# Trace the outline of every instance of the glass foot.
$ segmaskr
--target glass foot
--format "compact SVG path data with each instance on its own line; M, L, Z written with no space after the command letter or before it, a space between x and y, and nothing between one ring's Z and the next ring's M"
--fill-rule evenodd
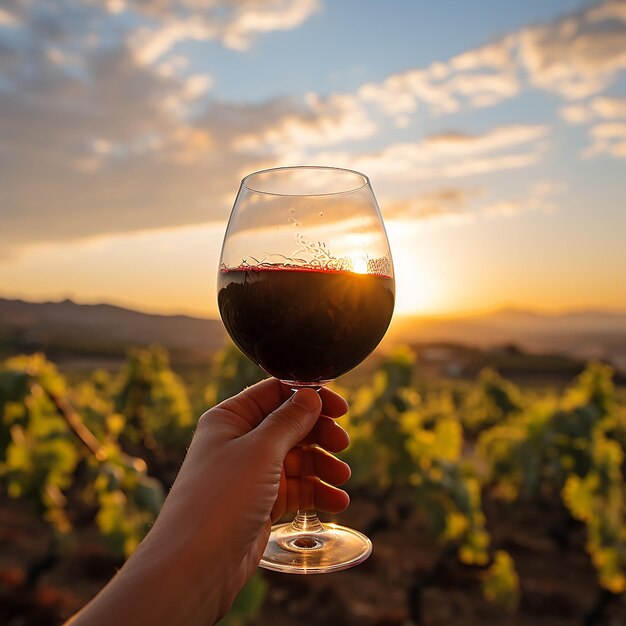
M372 551L372 544L368 537L357 531L332 523L323 524L321 529L316 531L295 530L292 524L288 523L274 526L259 567L280 572L296 574L318 574L338 571L352 567L366 560Z

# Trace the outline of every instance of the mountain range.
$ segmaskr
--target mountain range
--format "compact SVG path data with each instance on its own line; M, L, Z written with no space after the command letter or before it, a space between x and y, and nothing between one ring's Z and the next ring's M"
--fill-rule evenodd
M132 346L163 345L172 353L173 359L182 357L186 360L202 360L223 346L226 340L226 334L221 321L180 315L161 315L149 314L107 304L78 304L70 300L38 303L4 299L0 298L0 347L4 347L4 352L30 351L36 349L57 356L77 354L105 357L116 357L122 355Z
M107 304L79 304L70 300L37 303L0 298L0 349L5 353L37 349L52 353L74 353L116 357L135 345L143 346L155 343L168 347L174 359L203 360L225 344L226 334L220 321L181 315L159 315L144 313ZM422 344L457 343L485 348L512 343L530 352L557 352L583 358L599 358L611 361L621 369L626 369L626 312L588 311L548 314L516 309L504 309L485 314L439 317L399 317L394 320L384 342L387 346L397 343Z
M398 318L390 330L388 341L414 343L453 342L486 348L507 344L515 344L527 351L534 352L552 352L565 354L585 359L602 359L610 361L622 369L626 369L626 312L592 311L577 311L554 314L548 314L519 309L507 308L484 314L444 317Z

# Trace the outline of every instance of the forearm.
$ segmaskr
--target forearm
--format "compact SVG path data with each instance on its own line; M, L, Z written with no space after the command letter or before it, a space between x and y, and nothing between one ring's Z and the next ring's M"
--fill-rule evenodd
M185 538L169 533L163 528L154 528L135 553L98 596L68 623L74 626L123 626L127 624L135 626L175 626L179 624L187 626L205 626L215 623L227 609L230 603L223 595L223 582L229 573L214 559L221 560L217 554L211 563L199 558Z
M76 626L211 626L224 615L243 586L257 568L271 531L272 515L281 515L289 504L288 479L292 485L300 485L302 459L292 458L293 474L289 478L284 465L287 454L310 434L323 408L317 393L304 389L291 396L278 381L267 380L216 407L201 418L184 463L152 529L133 555L103 591L69 623ZM324 389L326 417L321 421L314 442L337 451L347 447L348 435L330 421L331 417L345 414L346 402ZM346 479L343 463L328 455L322 458L324 479L341 483ZM298 490L291 489L292 507L299 508L302 501ZM334 505L331 511L343 510Z
M209 479L217 473L215 463L223 459L216 451L213 455L200 454L195 462L191 457L186 460L153 527L123 567L94 600L69 622L72 626L144 626L207 626L219 620L228 609L244 581L237 587L237 562L228 538L229 525L226 515L215 516L215 511L223 510L223 493L231 481L216 482ZM199 427L190 450L196 449L203 439L203 428Z

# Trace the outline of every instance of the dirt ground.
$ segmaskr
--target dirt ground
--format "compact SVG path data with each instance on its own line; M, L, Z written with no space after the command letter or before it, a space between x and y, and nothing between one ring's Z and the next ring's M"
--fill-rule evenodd
M514 559L521 582L521 603L515 614L484 601L481 589L481 570L459 564L454 554L442 559L436 576L421 591L421 623L430 626L560 626L583 625L599 594L594 571L584 547L584 529L568 521L560 509L532 510L510 509L492 503L487 506L487 518L494 546L508 551ZM383 517L366 494L354 493L350 509L340 517L340 522L368 531L374 543L374 553L365 563L353 569L331 575L293 576L269 572L261 572L269 585L264 604L259 614L250 622L251 626L357 626L404 626L411 623L407 599L408 588L415 581L424 580L441 554L443 548L431 539L419 517L389 503L389 515ZM48 551L52 533L27 505L2 498L0 502L0 624L8 626L52 626L60 624L98 591L121 564L108 557L92 524L77 529L74 541L63 548L63 556L51 564L40 560ZM624 598L612 597L594 624L605 626L624 626L626 622L626 602ZM26 570L37 561L45 571L34 585L28 585Z

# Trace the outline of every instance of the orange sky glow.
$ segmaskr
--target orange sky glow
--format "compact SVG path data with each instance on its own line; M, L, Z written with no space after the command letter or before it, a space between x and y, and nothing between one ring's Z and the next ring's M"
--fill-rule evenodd
M453 32L451 1L424 4L398 0L392 12L381 2L286 0L279 2L144 3L67 1L60 3L12 3L0 12L0 297L38 301L70 298L83 303L108 302L150 312L216 317L216 272L225 227L242 175L269 167L310 164L351 168L369 175L386 224L395 263L398 315L446 315L514 306L540 311L595 309L626 310L626 176L626 10L616 0L509 3L482 0L483 10L462 14L462 27ZM356 6L361 26L352 28Z

